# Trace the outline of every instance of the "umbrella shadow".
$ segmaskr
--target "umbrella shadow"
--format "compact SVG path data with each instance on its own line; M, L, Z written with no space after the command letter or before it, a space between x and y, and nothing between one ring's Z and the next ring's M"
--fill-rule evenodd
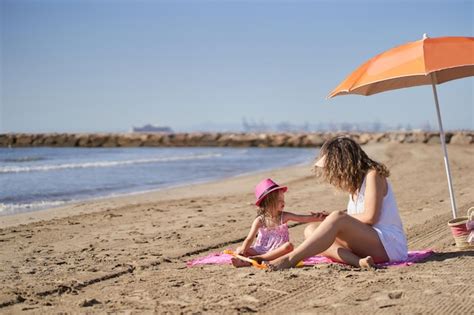
M474 257L474 249L470 250L464 250L449 252L436 252L428 257L417 263L424 263L434 261L439 261L439 262L451 259L462 257Z

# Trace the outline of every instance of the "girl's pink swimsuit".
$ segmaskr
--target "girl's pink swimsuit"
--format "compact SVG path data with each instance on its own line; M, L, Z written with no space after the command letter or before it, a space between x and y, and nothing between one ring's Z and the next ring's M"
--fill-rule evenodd
M265 221L263 217L260 217L263 225L263 227L259 228L256 241L254 245L251 248L255 250L259 255L266 253L279 247L283 245L284 243L289 242L289 232L287 224L283 222L281 214L281 224L276 227L269 228L265 226Z

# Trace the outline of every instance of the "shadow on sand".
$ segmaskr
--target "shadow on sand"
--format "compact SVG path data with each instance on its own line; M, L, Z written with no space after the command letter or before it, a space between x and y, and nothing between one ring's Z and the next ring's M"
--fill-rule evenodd
M423 263L433 261L444 261L450 259L461 257L474 257L474 249L465 249L467 250L462 250L450 252L436 252L425 259L419 262L419 263Z

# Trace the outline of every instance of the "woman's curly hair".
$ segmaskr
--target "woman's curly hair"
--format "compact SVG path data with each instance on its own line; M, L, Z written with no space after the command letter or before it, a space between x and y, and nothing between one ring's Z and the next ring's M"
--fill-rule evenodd
M325 157L325 162L323 167L318 167L314 166L313 169L316 173L318 177L339 189L350 193L354 195L361 186L365 176L369 170L375 170L380 175L388 178L390 174L388 168L383 164L370 159L357 142L346 136L339 136L326 141L321 148L319 155L320 159Z

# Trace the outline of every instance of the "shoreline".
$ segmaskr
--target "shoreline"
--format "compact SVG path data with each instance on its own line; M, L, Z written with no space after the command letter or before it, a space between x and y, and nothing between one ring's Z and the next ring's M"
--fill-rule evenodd
M14 213L4 214L0 215L0 229L4 223L3 218L20 215L24 217L28 217L34 213L46 211L52 212L56 209L60 209L73 207L79 204L96 203L104 202L108 200L120 199L127 200L132 199L136 196L146 195L148 194L152 195L156 193L170 191L172 194L174 189L185 188L191 188L204 184L223 181L235 178L256 175L256 174L274 170L290 168L306 165L311 162L294 162L296 163L287 165L263 168L230 175L224 175L212 178L212 177L197 179L188 183L184 182L180 183L171 184L167 186L143 190L125 192L113 193L106 195L66 201L58 201L58 205L45 206L34 208L31 210ZM319 152L319 148L314 148L314 156ZM4 221L10 221L8 218ZM306 150L308 148L300 148ZM55 203L54 199L51 203Z
M310 169L310 164L303 163L299 163L294 165L286 166L263 170L253 171L217 179L203 180L194 183L186 184L178 184L173 186L142 191L126 193L114 196L105 196L88 199L71 201L57 206L42 209L5 215L0 215L0 229L3 228L32 223L44 220L49 220L90 213L101 210L95 210L96 207L102 208L105 204L114 203L112 204L123 203L131 206L136 202L146 202L149 200L167 200L167 196L182 195L188 195L187 191L194 189L202 190L207 186L211 187L224 185L235 180L237 183L240 178L246 181L249 178L254 178L259 176L259 174L270 172L276 174L286 172L291 172L300 169ZM90 206L93 210L87 210Z

